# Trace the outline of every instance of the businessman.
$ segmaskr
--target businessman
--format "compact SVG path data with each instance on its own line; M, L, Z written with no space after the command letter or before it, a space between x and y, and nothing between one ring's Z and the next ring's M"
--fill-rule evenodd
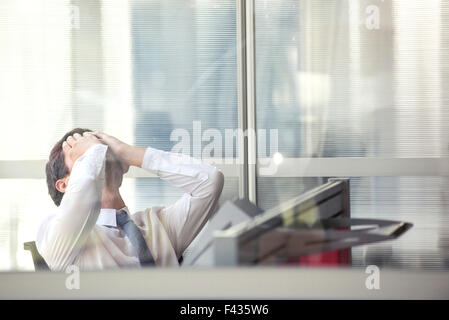
M223 174L215 168L185 155L167 152L148 147L144 148L129 145L107 134L78 128L69 132L53 147L46 165L47 182L49 193L57 207L55 214L50 215L42 222L37 235L36 244L39 251L52 270L63 270L71 265L76 265L82 270L128 267L179 266L179 261L184 251L202 228L212 212L222 191L224 180ZM180 199L170 206L156 206L131 214L119 192L123 176L131 166L140 167L153 173L185 192Z

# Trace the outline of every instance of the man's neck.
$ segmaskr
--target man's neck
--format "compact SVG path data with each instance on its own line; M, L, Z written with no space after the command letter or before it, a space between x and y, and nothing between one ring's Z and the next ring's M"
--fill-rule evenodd
M102 210L103 208L114 209L118 210L123 208L124 206L125 208L125 204L122 198L118 189L109 190L109 189L104 188L102 192L101 206Z

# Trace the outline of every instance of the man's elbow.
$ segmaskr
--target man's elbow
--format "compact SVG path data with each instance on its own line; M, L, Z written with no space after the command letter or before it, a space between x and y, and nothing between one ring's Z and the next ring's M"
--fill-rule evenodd
M214 198L219 198L221 194L224 184L224 175L220 170L216 169L210 174L211 193Z

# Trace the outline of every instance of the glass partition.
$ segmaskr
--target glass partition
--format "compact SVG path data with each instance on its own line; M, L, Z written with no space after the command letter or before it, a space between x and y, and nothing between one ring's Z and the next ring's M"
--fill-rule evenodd
M402 220L413 223L414 227L396 241L352 248L350 266L361 267L371 264L386 267L425 270L447 269L449 259L447 254L449 229L447 207L449 124L448 85L449 69L449 4L445 1L395 0L387 1L349 0L255 0L242 2L233 0L2 0L0 6L0 122L4 138L0 140L0 196L4 209L0 215L0 271L33 269L30 254L23 250L23 243L34 240L40 221L55 209L46 189L44 167L51 147L66 132L75 127L85 127L110 133L130 144L186 153L198 158L213 158L225 174L225 185L219 204L242 194L246 187L256 187L256 205L266 210L325 183L332 177L350 177L351 217ZM139 171L132 171L125 178L121 192L132 212L154 205L168 205L180 197L180 191ZM239 151L247 153L233 134L248 119L255 119L257 152L245 155L249 160L253 155L259 160L258 175L254 181L236 160ZM246 66L237 63L248 46L238 47L238 32L248 17L254 18L254 56L244 61L248 65L254 64L254 72L239 82ZM247 112L240 101L255 101L255 112ZM254 75L255 97L245 97L251 92L249 82ZM265 170L266 158L273 160L275 170ZM307 260L321 263L322 257L314 256ZM237 13L243 6L246 10L241 17Z
M0 186L3 209L0 215L0 270L33 270L31 254L23 249L23 243L34 240L41 220L54 211L55 207L47 193L44 166L52 145L73 127L85 127L111 134L131 144L171 151L185 138L188 143L187 149L182 151L198 158L233 157L237 146L223 143L211 153L207 153L206 146L216 131L224 137L224 130L237 128L236 29L235 1L162 0L158 1L129 0L76 0L72 1L50 0L26 1L7 0L0 3L0 62L2 69L0 76L0 121L3 135L9 136L0 140ZM181 192L155 177L147 177L140 172L128 174L123 184L122 191L125 202L133 212L155 205L169 205L181 196ZM230 171L223 170L226 174L224 190L219 203L238 196L239 172L231 167Z
M270 155L278 166L274 173L266 174L259 172L257 179L257 200L262 209L268 209L294 195L326 182L328 177L351 177L351 216L361 218L373 218L410 221L415 226L398 240L381 244L352 248L352 264L357 267L372 264L386 267L420 269L448 269L447 243L448 228L447 195L448 176L443 173L449 152L448 145L449 130L447 92L448 68L447 43L449 28L446 17L448 4L443 1L328 1L283 1L255 0L255 59L256 121L258 128L276 129L279 137L269 144L276 144L269 155L258 149L259 161Z

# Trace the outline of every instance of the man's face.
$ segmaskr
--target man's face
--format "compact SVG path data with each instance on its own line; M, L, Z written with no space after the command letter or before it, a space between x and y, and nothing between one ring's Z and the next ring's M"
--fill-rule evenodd
M111 189L119 188L121 186L124 172L120 163L116 157L109 148L106 154L105 177L105 183L104 187ZM60 192L64 193L68 185L73 166L75 162L71 160L63 148L64 160L66 166L67 166L69 173L63 178L57 181L56 187Z

